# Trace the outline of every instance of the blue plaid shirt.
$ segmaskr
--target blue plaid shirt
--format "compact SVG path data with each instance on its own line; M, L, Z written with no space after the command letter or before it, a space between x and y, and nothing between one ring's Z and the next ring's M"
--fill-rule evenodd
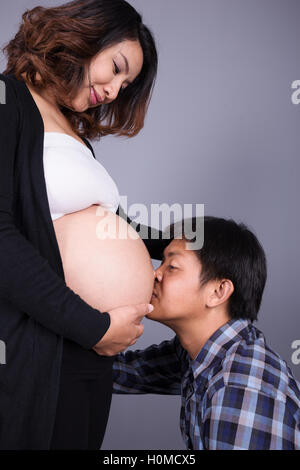
M231 320L216 331L205 344L196 358L192 360L185 349L181 345L177 336L158 345L153 345L143 350L129 351L117 355L114 364L114 393L123 393L142 394L147 393L181 395L182 399L180 418L181 431L187 449L199 450L206 449L300 449L300 384L295 379L285 361L267 346L264 335L249 320Z

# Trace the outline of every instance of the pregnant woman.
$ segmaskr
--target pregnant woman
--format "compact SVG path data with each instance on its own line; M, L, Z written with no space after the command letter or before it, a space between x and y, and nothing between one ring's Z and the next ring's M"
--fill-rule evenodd
M7 68L0 76L1 90L5 91L0 108L0 338L6 344L6 363L0 365L0 449L100 449L103 440L110 407L112 390L112 367L114 355L132 345L143 332L141 321L148 311L154 280L151 258L160 259L168 240L147 238L143 241L129 219L121 213L119 192L112 178L96 158L88 139L110 134L134 136L142 129L157 70L157 55L153 37L137 12L125 0L77 0L55 8L38 7L24 13L23 21L17 34L3 49L8 56ZM150 235L151 227L142 227L146 231ZM111 239L104 235L114 233Z

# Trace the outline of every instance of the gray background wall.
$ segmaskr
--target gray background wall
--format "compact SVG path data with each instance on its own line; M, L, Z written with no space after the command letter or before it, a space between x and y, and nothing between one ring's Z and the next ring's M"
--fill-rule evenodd
M150 208L150 203L194 203L205 204L205 213L245 222L257 235L264 247L268 261L268 279L257 325L266 335L269 345L287 361L298 380L300 380L300 366L292 363L292 341L300 340L299 315L299 190L300 106L291 103L292 81L299 79L300 1L294 0L131 0L155 35L159 54L159 68L157 80L144 129L133 139L107 137L94 145L97 157L112 175L119 187L120 194L128 196L128 205L138 202L146 204ZM110 418L102 449L184 449L179 429L180 397L150 395L136 396L113 396ZM55 1L16 0L1 9L0 44L4 44L16 33L23 11L38 5L52 6L64 3ZM145 332L133 349L144 347L173 337L173 332L160 324L145 320ZM1 56L1 72L5 67L5 60Z

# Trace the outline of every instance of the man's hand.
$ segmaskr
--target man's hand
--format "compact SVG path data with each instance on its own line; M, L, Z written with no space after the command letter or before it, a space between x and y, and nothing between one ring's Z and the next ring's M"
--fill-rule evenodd
M111 320L109 329L101 339L92 349L100 355L111 356L115 355L123 351L132 345L136 343L137 339L143 334L144 329L144 325L141 324L142 318L153 310L153 308L151 304L138 304L136 305L132 305L120 307L108 311ZM150 310L149 305L152 307Z

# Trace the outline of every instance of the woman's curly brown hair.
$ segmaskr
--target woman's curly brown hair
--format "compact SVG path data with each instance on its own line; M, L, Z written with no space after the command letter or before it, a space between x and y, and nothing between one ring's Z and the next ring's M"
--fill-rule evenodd
M50 95L54 96L61 111L68 120L74 132L80 136L93 139L110 134L133 137L143 128L146 115L157 73L157 53L153 37L149 29L143 24L141 15L124 0L75 0L54 8L46 8L39 6L25 12L22 16L23 21L16 35L2 50L7 57L7 66L4 75L14 74L18 80L23 80L21 74L25 73L26 80L37 92L46 87ZM85 67L98 52L125 40L139 40L143 51L143 65L140 73L133 82L120 92L113 102L94 108L90 108L83 112L76 112L68 108L83 84ZM40 77L40 81L36 80L36 72Z

